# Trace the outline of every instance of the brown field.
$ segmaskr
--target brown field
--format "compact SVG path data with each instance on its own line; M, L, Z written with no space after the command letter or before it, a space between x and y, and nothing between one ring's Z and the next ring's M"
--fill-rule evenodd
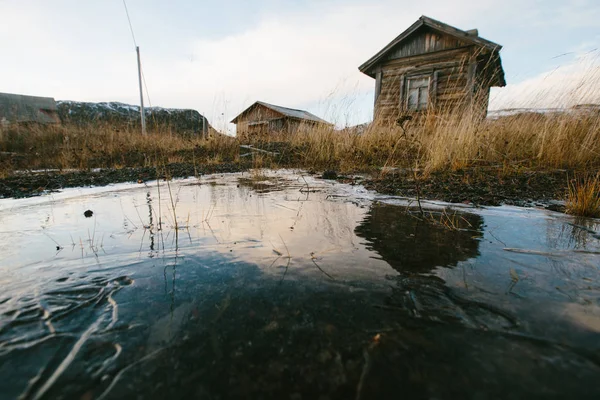
M572 110L558 113L524 113L478 122L467 115L424 115L422 122L408 121L403 127L372 124L360 135L349 129L340 131L329 127L304 129L292 134L269 135L244 141L262 149L273 151L278 154L256 153L255 157L241 157L249 151L240 147L241 139L215 134L207 139L196 137L183 137L170 133L168 129L154 131L145 136L137 131L117 130L110 126L76 127L72 126L34 127L20 126L0 129L0 175L7 176L16 170L114 168L160 166L176 163L200 165L226 163L242 163L250 167L261 168L296 167L317 170L329 169L344 173L353 172L371 172L380 176L394 169L416 169L423 180L433 173L481 168L496 169L499 176L534 170L539 171L566 170L581 177L595 173L600 167L600 113L596 111ZM574 197L580 181L590 187L588 180L577 179L572 182L569 210L577 214L593 214L598 211L583 211L572 203L580 197ZM592 194L586 197L586 204L597 205L598 187L592 185Z
M249 139L243 142L267 149L276 148L281 154L272 157L266 156L273 167L286 166L320 169L335 169L342 172L359 172L379 170L384 167L412 168L416 166L427 173L445 170L456 170L483 165L495 165L510 169L521 168L591 170L600 166L600 112L570 111L550 114L524 113L476 123L466 116L439 116L427 115L423 124L410 121L404 127L371 125L363 134L356 134L349 130L336 130L332 128L314 128L287 135L280 134ZM222 161L237 162L246 151L238 146L243 143L236 138L215 134L207 139L196 137L183 137L163 131L150 132L146 137L137 131L117 131L109 126L73 127L64 126L42 127L21 127L0 129L0 150L3 154L1 168L5 174L17 169L115 168L152 165L175 162L213 163Z

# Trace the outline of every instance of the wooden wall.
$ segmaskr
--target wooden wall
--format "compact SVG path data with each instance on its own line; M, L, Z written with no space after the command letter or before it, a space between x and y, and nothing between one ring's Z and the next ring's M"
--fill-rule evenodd
M261 105L258 105L239 118L236 125L236 132L238 137L247 138L254 137L254 138L268 135L274 133L286 133L290 134L303 129L309 129L314 127L319 124L311 121L307 121L286 117L281 114ZM258 122L265 122L260 124L255 124Z
M462 41L455 37L439 33L425 27L421 29L401 44L387 55L386 60L390 60L418 55L469 46L466 42Z
M430 77L429 96L429 108L439 112L455 112L465 107L471 107L476 113L486 116L489 93L489 73L485 73L480 64L486 62L486 55L477 54L476 46L463 46L459 41L455 40L454 44L458 43L461 47L434 51L426 51L422 54L408 55L419 51L423 51L426 47L435 49L444 48L453 44L442 36L438 37L435 42L427 43L432 40L429 33L425 33L403 45L389 56L387 61L383 62L376 67L376 87L375 112L374 117L378 122L394 124L399 117L411 113L406 110L406 79L412 77L421 75Z
M253 108L239 118L238 119L236 126L237 135L244 135L253 132L255 133L263 130L267 131L272 128L270 123L260 125L250 124L262 121L269 121L281 119L282 115L266 107L259 104Z

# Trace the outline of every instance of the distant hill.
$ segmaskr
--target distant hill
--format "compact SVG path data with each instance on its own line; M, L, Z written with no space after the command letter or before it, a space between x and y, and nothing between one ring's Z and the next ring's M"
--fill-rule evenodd
M117 128L140 128L140 106L132 105L116 102L102 102L98 103L69 101L57 101L57 112L62 124L72 124L81 125L97 123L105 123L113 125ZM169 129L176 133L197 135L208 134L214 131L205 117L195 110L189 109L174 109L158 107L145 108L146 122L148 130L159 129Z

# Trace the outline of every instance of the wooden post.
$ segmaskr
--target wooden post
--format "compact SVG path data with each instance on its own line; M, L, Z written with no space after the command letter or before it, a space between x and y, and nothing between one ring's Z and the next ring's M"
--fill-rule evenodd
M139 46L136 46L137 59L138 67L138 74L140 94L140 102L141 108L140 106L141 122L142 134L146 135L146 129L145 112L143 96L142 75L141 68L140 51Z

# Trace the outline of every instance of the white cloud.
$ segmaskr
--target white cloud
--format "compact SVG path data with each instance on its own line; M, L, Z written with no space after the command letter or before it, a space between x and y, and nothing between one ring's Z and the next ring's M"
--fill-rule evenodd
M600 104L600 52L593 51L584 54L580 54L572 61L519 83L509 84L504 88L493 90L490 102L490 109L523 108L558 108L571 107L578 104Z
M228 103L209 107L202 105L202 109L213 109L212 119L226 109L226 114L229 119L257 99L293 107L307 107L334 122L342 125L362 122L372 116L372 95L374 80L358 72L359 66L411 24L420 16L419 6L402 4L393 1L375 4L322 7L308 10L301 14L268 16L252 30L215 40L194 39L188 52L195 55L193 63L188 58L170 62L153 59L146 67L153 92L159 91L172 104L184 103L191 95L219 94L219 99L228 99ZM455 23L475 18L471 15L493 7L493 1L481 1L476 8L460 7L471 2L465 1L451 4L435 0L426 4L444 16L445 20Z
M375 81L357 71L359 66L423 14L436 18L465 29L477 27L485 38L490 30L496 30L492 40L502 43L515 36L510 30L532 16L514 10L523 10L519 0L506 0L499 9L495 0L424 0L417 2L383 0L371 3L326 2L310 3L300 12L291 13L280 7L274 7L248 30L212 39L175 36L168 26L144 26L142 18L134 19L140 38L148 37L143 30L164 30L164 40L159 44L141 42L144 70L153 105L194 108L205 114L218 129L229 127L226 122L256 99L291 107L306 108L339 124L363 122L372 115L372 93ZM70 0L51 2L28 0L28 6L13 2L0 2L0 13L3 17L0 35L12 39L2 43L2 52L10 55L10 62L0 63L0 90L52 96L57 98L90 101L112 100L136 103L138 98L135 57L127 24L119 3L96 5ZM566 66L561 72L548 73L502 90L494 98L493 105L514 103L526 98L529 90L545 85L553 88L565 82L565 75L581 73L577 67ZM575 0L576 6L570 14L570 19L584 11L585 0ZM526 11L547 9L546 4L529 5ZM167 42L174 43L168 56L162 50ZM150 5L143 13L152 13ZM183 3L173 1L173 8ZM129 7L134 17L137 9Z

